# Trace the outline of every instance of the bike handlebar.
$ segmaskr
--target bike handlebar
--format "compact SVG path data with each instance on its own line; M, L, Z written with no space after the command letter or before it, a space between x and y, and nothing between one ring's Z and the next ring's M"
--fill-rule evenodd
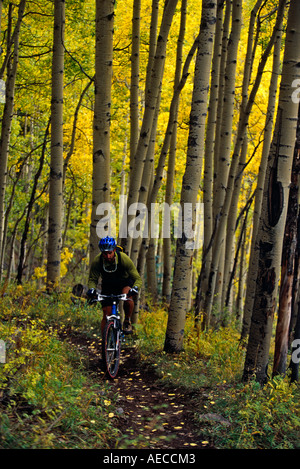
M92 299L95 301L101 301L105 299L118 300L124 301L129 300L132 298L125 293L123 294L118 294L104 295L96 291L95 298Z

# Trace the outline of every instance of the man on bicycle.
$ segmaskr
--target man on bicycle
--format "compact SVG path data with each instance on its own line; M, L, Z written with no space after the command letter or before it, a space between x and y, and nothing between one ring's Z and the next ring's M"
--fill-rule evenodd
M101 292L103 295L118 294L125 293L129 296L136 296L142 285L142 280L133 262L124 252L120 252L117 248L117 244L114 238L108 236L99 240L99 248L101 252L95 258L91 265L89 276L87 297L91 299L95 293L100 276L102 281ZM134 307L134 300L124 301L124 313L125 317L123 327L124 333L132 334L131 318ZM110 300L102 300L103 317L101 327L103 332L106 320L106 316L110 316L112 309L112 304Z

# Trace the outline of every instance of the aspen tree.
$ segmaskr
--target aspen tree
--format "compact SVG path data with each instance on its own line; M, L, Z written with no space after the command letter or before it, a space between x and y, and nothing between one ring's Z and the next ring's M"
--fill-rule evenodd
M151 207L156 201L163 177L163 172L168 151L169 149L169 159L175 160L175 148L171 146L176 144L175 140L177 123L176 119L180 94L185 84L189 74L189 68L197 47L198 41L196 38L186 58L184 65L183 65L181 78L177 86L174 85L174 92L170 106L169 117L167 128L165 132L165 135L154 177L154 182L150 185L151 191L148 197L147 208L148 206L148 215L151 211ZM170 177L167 176L167 183L168 189L166 192L166 199L165 202L170 209L172 202L172 198L173 180L174 174L171 174L174 170L175 161L171 161L171 165L168 161L168 173L170 167ZM149 246L149 238L145 238L141 245L138 264L139 272L142 274L144 270L145 257ZM170 222L172 221L164 217L164 223L168 224L167 229L170 228ZM175 77L180 70L179 65L178 59L175 73ZM179 45L179 50L176 52L180 55L181 45ZM166 240L171 241L169 237L165 237L164 241ZM168 275L171 283L171 271ZM164 278L164 283L166 283L166 278ZM183 35L180 32L180 37ZM174 83L177 81L176 77Z
M242 10L242 3L238 0L234 0L232 10L232 24L228 47L226 67L225 74L226 78L224 86L224 90L222 112L220 130L220 139L216 141L220 147L215 149L220 159L216 163L217 166L214 172L216 176L214 184L214 217L220 237L217 239L214 237L212 249L213 253L212 260L209 268L207 289L205 293L204 312L204 317L203 326L206 327L209 325L212 306L214 298L219 266L224 264L220 261L224 255L224 241L225 226L220 224L220 218L224 217L223 208L226 192L230 167L231 141L235 91L236 72L237 54L241 28ZM219 275L223 275L222 268ZM224 230L221 236L221 228ZM221 285L221 280L219 277L219 282Z
M217 3L209 0L203 0L198 48L195 67L194 85L190 117L189 132L186 166L182 184L181 199L181 205L183 209L185 203L191 203L193 208L192 220L192 228L195 228L194 212L198 197L204 151L204 141L207 110L207 103L212 54L216 22ZM191 233L183 233L181 238L177 240L173 285L164 348L168 352L178 352L182 350L184 330L187 309L189 302L189 297L193 251Z
M228 44L230 36L230 29L232 13L232 0L226 0L225 4L226 8L225 9L224 20L222 26L221 51L218 82L217 114L216 119L215 140L214 144L213 161L214 180L213 183L213 193L215 193L216 189L218 169L218 165L220 158L219 151L220 147L221 131L222 120L223 110L223 105L225 104L224 95L225 84L226 78L225 74L227 59L228 48ZM213 208L213 214L215 219L215 213L216 211L214 203ZM214 199L215 202L215 196Z
M38 184L43 169L45 158L46 148L46 144L49 131L50 123L50 118L45 133L43 146L38 168L37 172L34 176L34 180L30 198L27 208L26 212L25 225L21 240L20 248L20 252L16 279L19 284L23 283L22 282L22 278L25 260L26 246L27 239L28 235L31 216L35 201Z
M225 74L226 78L224 88L224 103L222 109L221 125L220 134L219 146L216 150L219 156L219 160L217 168L214 194L215 216L219 215L222 209L230 166L231 142L235 92L236 74L237 55L240 36L242 20L242 2L239 0L233 0L232 15L232 27L228 44L227 59Z
M132 28L132 40L131 63L131 73L130 96L130 154L131 160L135 153L137 145L139 133L139 79L140 57L140 22L141 0L134 0L133 5Z
M263 384L267 379L271 334L276 305L280 273L282 246L287 212L289 191L294 150L299 103L292 99L292 83L300 78L299 64L300 60L300 3L296 0L291 0L289 10L287 28L278 107L276 121L266 174L261 216L258 231L258 240L259 252L256 293L254 302L247 350L244 367L243 380L248 380L254 376L259 383Z
M279 294L278 319L276 327L273 371L273 375L280 374L285 375L286 371L289 340L289 329L291 317L293 298L293 290L295 271L295 257L297 241L297 230L299 210L299 185L300 163L300 151L299 147L300 135L300 114L298 111L297 139L294 151L294 155L291 182L289 194L289 198L287 216L283 243L281 267L281 276Z
M178 109L179 103L177 103L174 111L172 131L172 135L170 141L166 184L165 203L169 206L171 206L173 200L175 168L176 154L177 132L177 125ZM171 253L171 236L163 237L163 274L162 297L168 302L170 301L171 291L171 283L172 271L173 257ZM177 45L176 65L174 83L174 93L180 82L182 64L182 53L185 36L187 9L187 0L182 0L181 7L181 19Z
M184 0L181 7L181 23L177 45L177 53L175 73L174 84L174 93L170 104L169 119L161 152L154 176L154 160L155 142L157 122L160 102L160 95L157 103L157 107L152 128L152 135L149 144L146 160L144 166L141 187L139 193L139 202L144 204L148 202L148 212L150 217L151 208L151 204L155 203L156 201L163 173L166 157L171 144L171 140L175 139L174 145L176 145L176 130L179 96L186 79L186 77L180 82L182 59L182 50L184 34L186 10L186 5ZM142 241L141 236L133 240L132 247L131 258L135 263L139 253ZM144 239L142 249L148 250L148 239ZM151 231L148 227L148 234L151 239ZM188 64L185 64L185 74L187 69ZM188 58L187 63L191 61ZM152 239L149 244L153 243Z
M149 40L149 50L146 74L144 95L146 96L150 84L153 64L157 43L158 15L159 17L159 0L152 0ZM127 211L128 207L125 207L125 215L121 222L121 238L120 242L126 252L131 254L131 258L136 265L137 265L141 240L140 237L132 240L128 235L127 230ZM130 168L132 172L135 164L134 159L139 139L138 127L136 119L137 115L136 114L134 120L131 124L134 128L131 129L130 163ZM144 166L142 174L144 178L141 182L142 187L146 186L148 187L153 166L148 164L151 157L149 148L148 147L146 158L147 167ZM148 196L148 195L144 189L139 195L139 201L144 203ZM139 267L139 270L143 276L143 273L146 251ZM134 5L133 14L133 22L137 22L137 18L134 19L136 14L137 5ZM136 59L135 68L132 65L131 73L136 73L137 69L137 61ZM131 92L131 100L136 99L135 92ZM136 89L136 78L132 77L132 82ZM136 42L140 42L140 39L136 39ZM137 113L137 109L135 109L135 114ZM151 152L153 148L151 144Z
M207 124L207 130L205 142L204 170L203 183L204 224L202 259L202 265L200 273L198 277L197 286L195 316L198 322L200 312L203 307L203 300L202 291L206 291L208 278L207 273L207 269L210 265L212 253L211 246L213 234L213 189L214 167L214 154L215 144L217 137L216 133L218 109L220 109L220 104L219 99L220 89L222 58L223 23L224 9L224 1L218 5L217 14L217 19L212 66L212 73L210 91L210 97ZM229 17L228 12L227 8L227 17Z
M51 150L50 173L49 202L49 217L48 240L47 265L47 284L50 289L58 283L60 278L62 235L63 188L63 88L64 66L64 42L65 20L65 4L64 0L54 0L54 7L53 53L52 60L52 86L51 109Z
M19 58L19 44L20 30L26 4L26 0L21 0L19 4L17 21L12 36L8 38L9 50L6 55L7 59L3 61L7 66L7 74L5 95L5 102L2 120L0 144L0 280L2 275L3 263L6 243L6 239L4 225L5 198L7 175L7 167L9 146L11 134L11 128L14 109L15 87ZM11 53L10 47L13 47L13 52Z
M246 130L248 125L248 121L254 102L255 97L259 87L266 62L277 36L278 28L281 23L286 0L280 0L275 26L267 46L261 58L253 85L246 104L241 109L237 133L231 160L225 196L221 211L216 233L214 240L213 254L210 275L210 282L206 298L205 312L206 316L206 325L208 325L212 308L218 267L222 261L222 248L225 244L226 238L226 230L232 204L235 184L238 173L239 164L241 161L241 152L243 145Z
M98 252L98 244L99 238L97 232L97 225L105 213L97 214L97 208L100 204L110 202L110 131L111 109L111 87L113 64L113 37L114 15L114 0L96 0L96 34L95 81L95 99L93 129L93 178L92 201L92 208L90 232L90 264ZM106 228L101 225L102 231Z
M237 172L238 176L236 177L231 204L230 213L226 229L226 233L225 252L223 270L223 287L221 305L221 310L222 312L225 305L225 297L227 293L227 287L232 267L232 262L234 238L238 203L242 180L243 169L245 165L246 161L248 146L247 130L244 128L244 135L238 136L243 139L238 171ZM254 39L255 25L257 15L262 3L262 0L258 0L251 12L249 25L248 28L248 36L247 48L243 73L241 110L240 117L241 119L245 112L248 99L249 98L248 93L253 67L253 61L255 56L257 43Z
M258 176L254 206L253 225L252 239L250 253L249 265L248 269L245 302L243 312L241 339L244 339L249 333L251 318L252 307L255 296L256 277L257 269L258 255L257 257L258 247L256 244L256 240L258 223L261 211L262 198L268 157L271 143L275 110L278 84L281 62L280 57L282 34L282 21L278 28L277 35L274 46L272 72L269 89L268 98L268 104L265 122L264 137L263 147Z
M143 169L146 158L152 131L155 115L157 108L157 103L160 93L161 84L163 76L167 42L170 29L178 0L169 0L166 4L164 10L153 63L150 82L145 97L145 109L136 151L132 163L130 174L130 180L127 205L129 207L138 202L139 192L141 185ZM128 235L125 239L123 245L126 252L131 253L132 236ZM128 222L129 224L133 216L128 216Z

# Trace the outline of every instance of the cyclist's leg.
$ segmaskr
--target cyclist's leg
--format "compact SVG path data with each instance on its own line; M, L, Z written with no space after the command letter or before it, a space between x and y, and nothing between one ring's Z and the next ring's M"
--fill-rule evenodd
M106 320L107 316L110 316L112 312L112 306L110 305L106 305L104 304L102 305L103 315L101 323L101 331L103 336L104 329L106 324Z
M132 297L128 301L124 301L124 317L125 315L124 322L124 332L132 332L131 321L132 314L134 309L134 302ZM122 294L126 293L126 294L130 291L131 287L130 286L126 286L122 288Z

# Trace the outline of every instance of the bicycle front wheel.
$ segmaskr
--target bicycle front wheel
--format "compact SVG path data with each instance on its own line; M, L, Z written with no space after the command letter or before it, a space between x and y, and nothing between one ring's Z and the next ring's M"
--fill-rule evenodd
M109 321L106 325L104 330L102 346L102 355L106 370L108 374L111 378L115 378L118 372L120 361L120 350L119 329L115 328L114 321Z

